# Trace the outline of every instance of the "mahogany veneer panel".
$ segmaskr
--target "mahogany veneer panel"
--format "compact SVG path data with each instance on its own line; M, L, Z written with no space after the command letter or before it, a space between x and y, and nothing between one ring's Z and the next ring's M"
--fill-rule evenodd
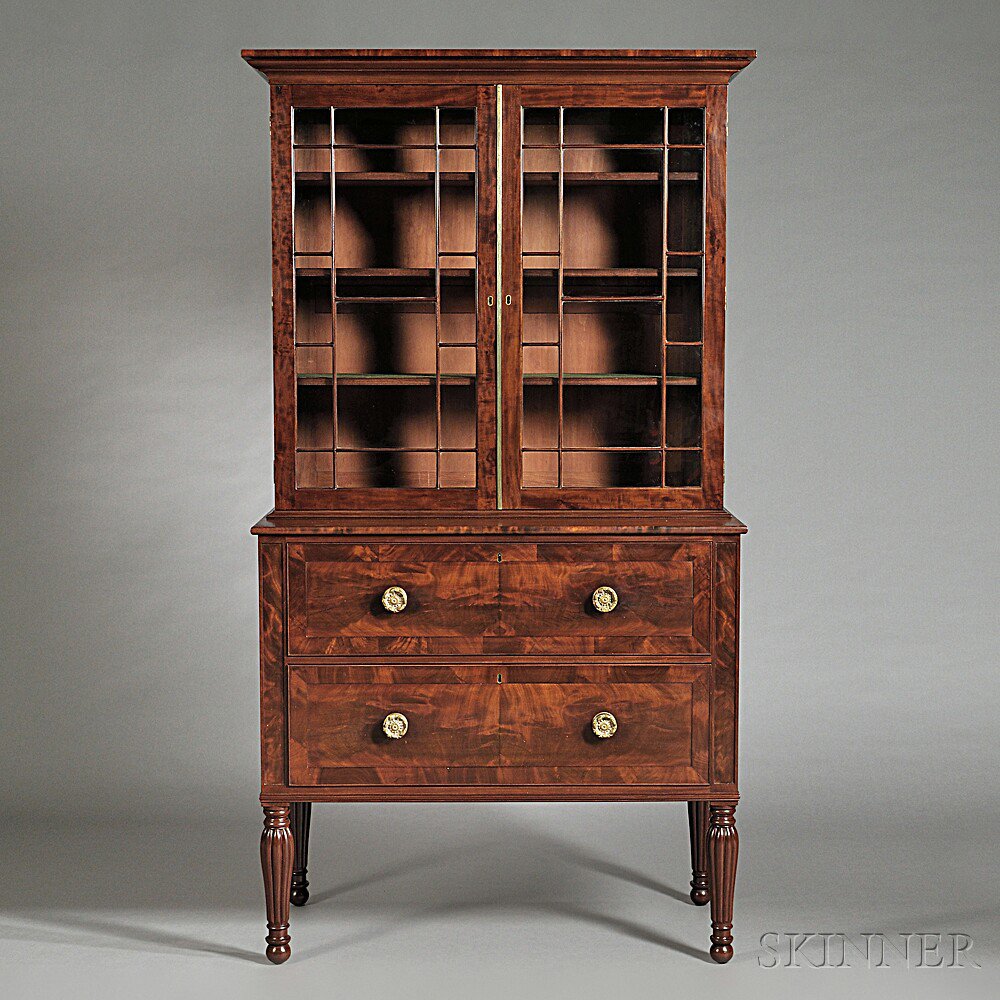
M526 652L637 652L636 640L640 638L642 653L708 653L710 649L710 598L711 544L694 542L677 545L566 544L537 546L534 560L505 559L500 566L501 620L504 634L522 640L521 649ZM618 605L611 613L600 613L592 605L593 590L604 585L613 587L618 595ZM517 640L504 640L504 651L511 651Z
M476 767L498 765L498 685L415 685L329 684L323 678L323 667L300 666L289 670L289 777L292 784L314 783L326 769L349 768ZM405 737L395 740L387 738L380 727L389 712L403 712L410 725Z
M289 625L288 630L288 653L299 654L400 650L425 651L441 650L470 651L481 647L483 634L496 630L499 580L498 563L486 560L477 546L360 546L294 543L288 546ZM405 611L395 614L386 611L381 604L382 593L391 586L401 586L409 596ZM452 644L432 641L451 637L469 640ZM423 640L415 649L409 640Z
M601 769L619 767L641 768L635 780L658 783L677 781L705 782L708 778L708 692L704 667L670 671L671 680L658 684L509 684L501 686L501 763L506 767L540 768L558 778L565 767L581 769L577 781L602 780ZM591 724L595 713L607 710L615 715L619 727L614 736L603 740L593 734Z

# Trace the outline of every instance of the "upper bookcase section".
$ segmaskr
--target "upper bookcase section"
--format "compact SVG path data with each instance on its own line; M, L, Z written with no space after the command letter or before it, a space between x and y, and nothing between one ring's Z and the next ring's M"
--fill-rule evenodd
M348 83L376 77L387 82L409 83L440 82L443 72L453 73L455 82L489 84L564 82L571 78L576 83L675 82L724 85L757 56L755 50L670 50L448 49L243 49L243 58L273 84Z

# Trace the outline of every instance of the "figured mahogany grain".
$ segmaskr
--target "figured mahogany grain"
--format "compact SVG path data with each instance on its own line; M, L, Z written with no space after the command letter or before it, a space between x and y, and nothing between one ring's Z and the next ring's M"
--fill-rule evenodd
M329 684L324 675L325 667L304 665L289 667L289 776L292 784L311 784L320 770L341 767L372 767L376 768L452 766L457 767L497 766L498 760L499 685ZM390 740L382 731L383 719L391 712L402 712L410 723L405 737Z
M660 684L506 684L501 686L500 713L500 764L510 768L643 768L643 782L665 784L678 781L707 782L708 740L708 692L704 667L690 667L671 670L671 680ZM598 738L592 731L592 718L600 711L611 711L619 722L617 732L610 738Z

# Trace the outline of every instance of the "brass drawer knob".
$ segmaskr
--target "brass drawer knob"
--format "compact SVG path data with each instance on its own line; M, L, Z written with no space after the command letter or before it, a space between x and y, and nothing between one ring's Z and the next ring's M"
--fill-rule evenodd
M596 737L603 739L609 738L615 735L618 725L616 718L611 712L603 711L598 713L593 717L592 724L592 729Z
M609 586L600 586L593 592L592 601L594 608L599 612L604 613L608 613L612 611L617 607L618 601L618 596L615 590Z
M407 607L408 597L406 592L402 587L396 586L391 586L385 590L381 598L382 604L386 611L393 613L398 613L403 611Z
M408 730L408 720L402 713L394 712L387 715L384 719L382 725L383 731L388 738L395 740L403 738L406 734Z

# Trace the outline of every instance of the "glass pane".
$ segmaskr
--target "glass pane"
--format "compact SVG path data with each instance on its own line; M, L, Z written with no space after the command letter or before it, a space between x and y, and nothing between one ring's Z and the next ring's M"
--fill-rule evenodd
M671 108L668 112L668 141L671 145L678 144L704 144L704 108Z
M667 338L669 342L700 342L702 338L702 311L703 293L701 259L697 257L667 255Z
M599 385L576 384L572 378L563 385L563 448L584 449L614 447L660 447L661 398L658 381L653 379L648 385L625 382L621 385Z
M702 249L704 225L703 208L703 149L671 149L669 153L668 218L668 251L693 251Z
M476 484L476 273L477 269L476 112L471 108L328 108L293 109L295 296L295 358L297 381L296 481L299 488L474 488Z
M662 359L662 332L659 302L566 303L563 321L564 370L568 373L659 375Z
M435 108L338 108L334 114L336 144L374 144L387 145L420 144L435 146Z
M664 113L662 108L575 108L567 107L564 112L564 142L569 145L590 144L614 145L623 144L647 144L662 145L664 140Z

